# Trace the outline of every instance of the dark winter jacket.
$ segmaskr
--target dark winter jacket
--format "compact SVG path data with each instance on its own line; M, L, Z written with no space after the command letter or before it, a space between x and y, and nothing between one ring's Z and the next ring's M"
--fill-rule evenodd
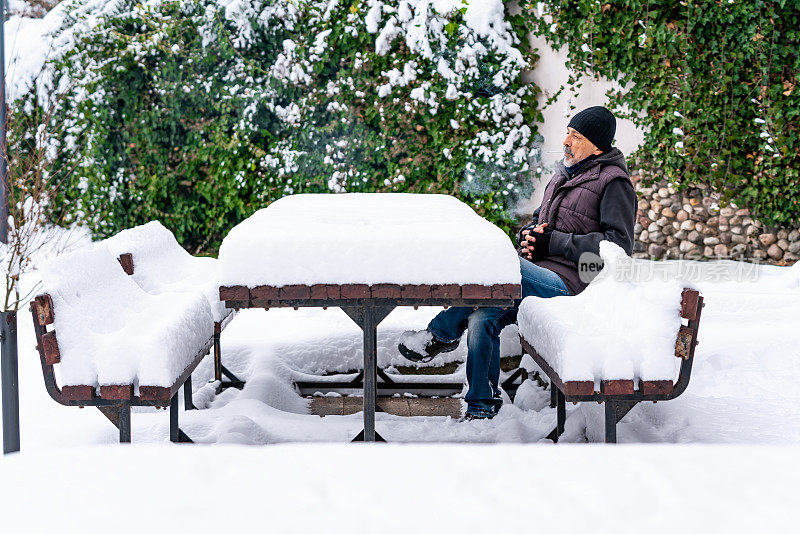
M545 222L553 229L547 256L533 262L558 274L573 295L580 293L587 285L592 276L590 272L584 270L584 276L580 276L578 263L581 255L587 252L599 255L599 241L606 239L618 244L629 256L632 252L634 241L633 233L636 211L636 195L628 173L623 154L616 147L590 161L571 177L562 163L558 163L555 173L545 190L541 206L535 210L531 223L524 225L523 230Z

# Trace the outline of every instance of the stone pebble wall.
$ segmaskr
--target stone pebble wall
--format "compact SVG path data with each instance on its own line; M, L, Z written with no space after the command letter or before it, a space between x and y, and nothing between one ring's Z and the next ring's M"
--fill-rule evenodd
M634 230L636 239L633 256L638 258L659 259L725 259L753 261L782 265L790 265L800 259L800 230L793 228L769 229L751 217L748 209L740 209L732 203L728 207L718 208L719 194L702 185L694 186L679 192L663 181L646 186L641 182L641 174L631 176L637 193L638 201L637 219Z

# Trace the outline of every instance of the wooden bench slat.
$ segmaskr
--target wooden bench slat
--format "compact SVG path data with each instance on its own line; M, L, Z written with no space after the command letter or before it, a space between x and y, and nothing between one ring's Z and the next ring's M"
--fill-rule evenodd
M401 298L402 292L402 287L398 284L376 284L371 287L371 294L372 298L387 298L394 299Z
M313 300L324 300L328 298L327 286L324 284L315 284L309 287L309 298ZM251 289L251 295L254 293Z
M340 286L341 299L363 299L370 298L371 293L369 285L363 284L345 284Z
M462 286L462 297L466 299L485 299L492 298L492 286L487 286L476 284L466 284Z
M341 290L341 286L338 285L326 284L327 298L333 300L337 300L342 298Z
M689 320L695 319L697 315L699 292L688 288L682 290L681 307L681 317Z
M34 307L38 322L42 325L48 325L54 323L54 310L52 300L49 294L37 296L34 300Z
M75 385L71 386L63 386L62 391L62 395L66 400L79 401L83 400L88 401L92 400L94 396L94 387L85 385Z
M111 400L128 400L133 398L133 384L128 384L126 385L101 385L100 390L101 398Z
M522 292L521 285L517 284L503 284L504 292L505 296L510 298L517 299L522 299Z
M693 331L691 327L685 326L682 325L679 329L676 341L675 354L678 357L687 360L691 354L692 344L692 337Z
M279 298L286 300L304 300L310 298L310 288L306 285L287 285L280 288L279 293Z
M605 380L601 382L601 392L605 395L632 395L634 392L634 380L627 380L621 379L619 380Z
M590 395L594 393L594 381L569 381L564 383L564 394L567 396Z
M171 392L170 388L155 386L139 386L139 397L141 400L152 401L169 402L171 399Z
M258 286L251 288L243 286L223 286L219 288L221 301L255 301L260 305L269 301L292 300L325 300L378 298L395 299L427 299L431 298L452 299L504 299L509 298L516 299L521 298L521 286L516 284L497 284L490 286L475 284L467 284L463 286L456 284L396 284L381 283L373 285L359 284L314 284L310 286L294 284L281 287L267 286Z
M461 298L461 287L457 284L445 284L441 285L431 285L431 297L433 298L456 299Z
M43 334L41 339L42 347L45 357L45 361L47 365L54 365L60 362L60 351L57 340L55 331L49 332Z
M134 271L133 257L131 253L123 253L117 258L124 272L128 275L133 275Z
M506 298L505 289L502 284L496 284L491 286L492 290L492 299L501 299Z
M673 391L673 380L658 380L656 381L644 381L640 382L640 388L644 395L666 395Z
M401 286L401 298L406 299L426 299L431 298L431 286L424 284L410 284Z
M258 286L253 288L249 292L250 297L254 300L277 300L279 297L279 290L277 287L267 286Z

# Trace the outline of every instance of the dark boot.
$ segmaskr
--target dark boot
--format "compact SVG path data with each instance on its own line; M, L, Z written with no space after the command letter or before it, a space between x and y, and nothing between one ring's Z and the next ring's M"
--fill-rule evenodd
M406 331L401 337L398 347L399 352L407 359L414 362L429 362L437 355L441 353L450 352L456 349L459 344L459 340L448 342L443 342L438 340L427 330L419 331Z

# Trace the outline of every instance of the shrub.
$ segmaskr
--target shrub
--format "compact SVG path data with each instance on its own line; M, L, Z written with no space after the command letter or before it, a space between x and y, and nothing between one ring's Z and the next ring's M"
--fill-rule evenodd
M215 248L229 227L283 195L307 192L425 192L453 194L469 202L476 210L508 231L515 222L512 210L519 198L529 196L538 155L532 123L541 117L536 105L537 87L523 84L520 74L534 63L535 52L522 45L529 20L521 15L506 15L501 0L466 7L454 2L441 12L423 0L326 2L317 0L228 1L224 7L212 0L139 4L133 0L120 0L115 9L107 8L52 65L53 85L66 103L55 118L67 126L58 146L76 148L59 152L75 166L66 191L52 206L87 224L101 237L152 219L160 219L192 253ZM81 21L68 19L64 31Z

